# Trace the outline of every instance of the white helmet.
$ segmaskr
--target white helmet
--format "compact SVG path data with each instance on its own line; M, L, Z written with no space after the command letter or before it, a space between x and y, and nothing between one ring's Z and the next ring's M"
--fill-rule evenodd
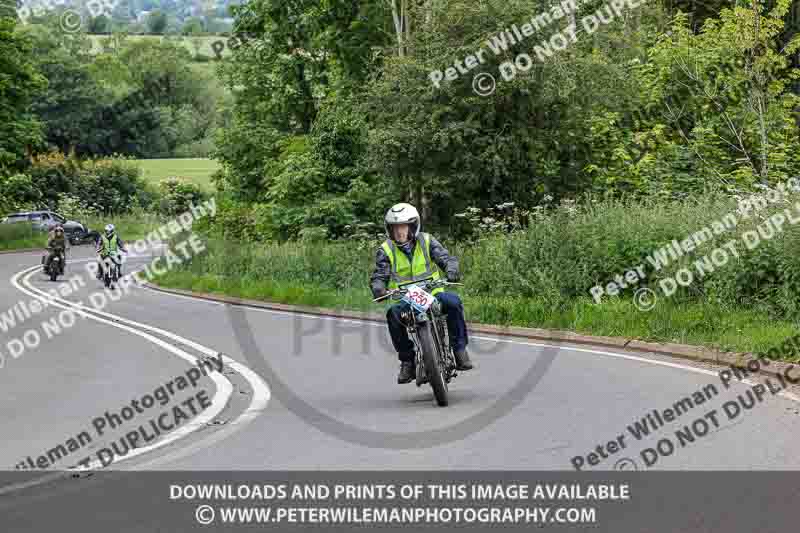
M385 216L385 228L387 236L393 240L393 236L390 230L390 225L401 224L409 224L411 227L411 232L416 239L421 229L421 223L420 216L416 208L410 204L406 203L398 203L388 210Z
M113 224L109 224L105 226L105 231L107 236L112 236L115 231L115 227Z

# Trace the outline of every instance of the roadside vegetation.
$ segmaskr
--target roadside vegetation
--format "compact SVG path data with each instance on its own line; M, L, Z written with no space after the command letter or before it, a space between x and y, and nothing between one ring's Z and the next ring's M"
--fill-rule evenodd
M647 278L596 305L589 291L636 267L673 240L680 242L735 209L738 201L800 175L800 40L797 14L789 0L743 4L725 0L644 2L551 54L537 56L533 47L605 6L601 0L587 2L527 38L498 45L503 30L553 6L543 0L440 1L330 0L323 11L315 1L252 0L230 8L240 40L218 61L202 61L207 52L185 48L190 39L132 37L92 20L93 33L112 33L105 38L59 32L56 13L23 27L3 18L0 46L9 51L2 93L14 98L0 106L0 208L45 207L70 211L93 222L118 217L137 236L156 218L170 216L213 191L219 212L197 228L209 242L209 252L161 279L163 284L295 303L370 308L367 282L387 207L403 200L415 204L422 213L424 226L461 258L467 286L462 290L471 320L701 344L744 351L765 349L794 332L800 321L800 235L794 226L733 258L665 298L659 285L728 241L757 230L766 217L792 205L775 203L663 268L646 268ZM483 47L487 55L479 71L494 73L497 87L481 97L473 89L473 71L447 81L435 77ZM506 81L498 74L522 53L531 54L531 68ZM659 299L652 311L638 311L633 298L642 286L655 290ZM146 22L149 33L165 34L169 21L159 13ZM183 34L201 36L210 30L187 20Z
M82 31L66 34L60 26L57 10L26 24L2 17L0 46L8 60L2 83L3 98L0 114L0 217L15 211L54 210L97 231L110 221L116 224L127 239L143 236L162 221L213 190L209 175L215 171L215 164L208 159L216 129L225 123L224 100L230 96L217 81L216 75L194 68L198 64L180 42L167 39L154 40L128 39L123 35L109 35L102 50L92 50L91 39ZM3 236L3 249L27 248L29 240Z
M709 194L690 202L654 201L629 204L616 200L588 201L583 207L567 202L526 214L507 205L488 214L470 210L461 220L473 232L467 237L444 243L461 260L465 286L458 291L463 295L469 320L482 323L571 330L588 334L703 345L731 351L763 351L796 331L799 316L800 227L792 226L749 251L742 237L800 198L800 193L740 218L737 227L707 240L693 252L657 270L645 258L673 239L681 240L737 210L736 200ZM207 252L157 280L159 284L177 288L304 305L378 311L384 306L372 304L367 282L374 266L374 254L383 237L375 233L337 242L315 241L249 245L211 233ZM688 287L681 287L668 298L659 287L661 281L674 278L679 268L695 269L694 262L733 239L740 254ZM589 295L592 285L605 283L641 264L647 276L642 282L596 304ZM657 299L652 309L642 310L635 305L632 296L640 286L654 289Z
M91 43L91 53L99 54L114 46L119 35L125 35L124 39L130 42L148 42L153 43L172 42L183 47L190 53L193 60L201 62L212 62L230 55L230 50L225 46L217 45L219 52L219 58L214 47L214 43L226 43L229 37L224 35L180 35L182 34L164 36L160 35L139 35L117 32L116 35L90 35Z
M46 235L38 232L34 232L29 225L17 224L0 224L0 251L36 248L43 248L46 244Z
M171 217L186 211L192 205L203 201L207 196L207 191L188 178L174 177L157 180L152 176L150 181L143 179L141 167L136 161L123 157L85 159L72 155L66 156L58 152L48 152L31 159L24 174L16 174L4 179L0 176L0 209L3 215L16 211L52 209L69 219L79 221L92 230L99 231L108 223L115 224L121 237L126 240L134 240L142 237L165 222ZM33 234L28 223L0 224L0 246L6 250L43 246L47 239L41 234Z

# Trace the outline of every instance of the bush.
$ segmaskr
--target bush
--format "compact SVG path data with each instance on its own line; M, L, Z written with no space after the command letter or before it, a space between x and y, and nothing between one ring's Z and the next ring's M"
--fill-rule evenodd
M82 198L84 202L96 204L103 213L123 213L128 211L137 203L138 197L143 193L143 184L140 177L141 171L139 167L128 159L114 157L116 158L92 160L86 161L79 176L79 180L76 184L80 189L76 191L78 197Z
M169 216L174 216L189 210L192 205L200 203L205 199L205 195L198 185L184 178L172 177L162 180L159 184L160 199L158 209L160 213Z
M19 210L25 205L34 205L40 202L42 198L42 193L35 187L31 177L24 174L16 174L9 176L4 176L0 175L0 209L7 211Z
M196 141L181 145L175 148L174 153L174 157L179 158L208 158L213 151L214 147L213 138L207 137Z
M72 220L80 220L92 217L96 217L100 214L97 204L87 204L79 197L66 193L59 193L58 200L57 209L62 216Z
M678 289L671 298L674 304L709 302L732 308L765 311L779 318L800 318L800 225L785 223L782 231L749 251L742 236L764 230L765 220L787 208L793 209L795 195L781 203L770 204L747 219L737 212L737 198L709 192L693 202L664 200L630 201L615 199L588 201L581 205L565 201L558 205L534 208L527 221L520 221L518 212L505 205L506 215L482 216L481 212L470 211L477 227L464 241L453 241L432 230L461 262L465 277L464 293L468 296L536 300L553 309L570 309L575 301L589 298L592 286L605 284L641 265L647 278L622 290L619 297L629 299L639 288L650 287L663 299L660 283L675 276L681 268L694 272L694 283ZM279 245L268 242L276 227L276 210L269 204L250 205L223 200L209 228L211 237L264 243L258 255L239 258L229 255L225 259L240 266L220 266L222 273L237 267L290 285L300 279L330 287L359 287L368 277L381 236L376 236L377 226L359 224L347 227L350 237L333 240L324 225L297 226L301 241ZM737 226L715 235L692 251L656 270L646 258L673 241L681 242L729 214L736 214ZM714 250L734 240L738 255L704 276L697 269ZM620 300L615 297L604 297L604 302ZM206 272L219 273L214 265ZM302 221L303 211L293 215ZM278 214L288 216L284 207Z
M140 178L141 170L135 163L123 157L89 160L80 159L72 154L66 155L59 152L50 152L33 158L29 171L34 188L41 193L41 203L55 209L62 194L66 194L77 199L83 206L90 206L105 214L127 212L134 206L142 203L144 195L144 184Z
M225 195L217 196L217 211L215 216L203 218L195 228L215 238L247 242L266 242L270 240L274 232L273 211L271 206L267 204L253 204L237 201Z

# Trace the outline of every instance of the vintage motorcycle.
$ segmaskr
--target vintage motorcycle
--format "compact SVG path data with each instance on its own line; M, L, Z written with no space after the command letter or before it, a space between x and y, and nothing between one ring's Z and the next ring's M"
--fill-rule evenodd
M46 255L42 257L43 270L46 275L48 275L51 281L55 282L59 276L64 274L65 268L65 259L66 251L55 255L52 259L48 267L46 264Z
M462 284L427 278L426 279L400 284L398 289L391 290L385 295L373 300L379 302L389 298L400 300L410 305L408 310L402 313L401 317L415 346L416 358L416 383L418 387L427 382L432 388L437 404L441 406L448 406L448 383L457 376L455 357L450 346L446 317L441 308L441 303L430 293L437 288Z
M122 259L119 253L115 254L111 254L101 261L100 263L102 270L102 275L105 288L114 288L116 284L122 276L121 269Z

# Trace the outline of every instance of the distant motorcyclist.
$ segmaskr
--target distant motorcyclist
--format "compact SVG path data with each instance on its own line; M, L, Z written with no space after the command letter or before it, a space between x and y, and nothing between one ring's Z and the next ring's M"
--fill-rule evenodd
M124 243L116 233L115 227L112 223L105 226L105 231L96 242L96 251L100 258L98 265L98 279L103 279L103 268L105 264L109 263L111 256L116 257L120 251L127 253Z
M375 298L386 295L387 289L397 289L400 283L432 277L438 279L440 275L436 265L445 272L448 281L456 282L460 279L459 262L435 238L421 231L421 220L416 208L406 203L400 203L390 208L385 217L385 229L388 238L377 251L375 270L371 277L371 288ZM462 300L455 294L439 288L431 293L439 300L446 315L450 341L456 360L456 368L463 371L473 368L467 350L468 338ZM414 346L400 317L410 307L407 303L401 302L391 306L387 312L387 321L393 344L401 363L398 384L409 383L416 375Z
M45 261L45 270L49 269L51 263L54 257L60 255L64 259L66 247L66 240L63 227L61 225L57 225L49 232L47 244L48 255Z

